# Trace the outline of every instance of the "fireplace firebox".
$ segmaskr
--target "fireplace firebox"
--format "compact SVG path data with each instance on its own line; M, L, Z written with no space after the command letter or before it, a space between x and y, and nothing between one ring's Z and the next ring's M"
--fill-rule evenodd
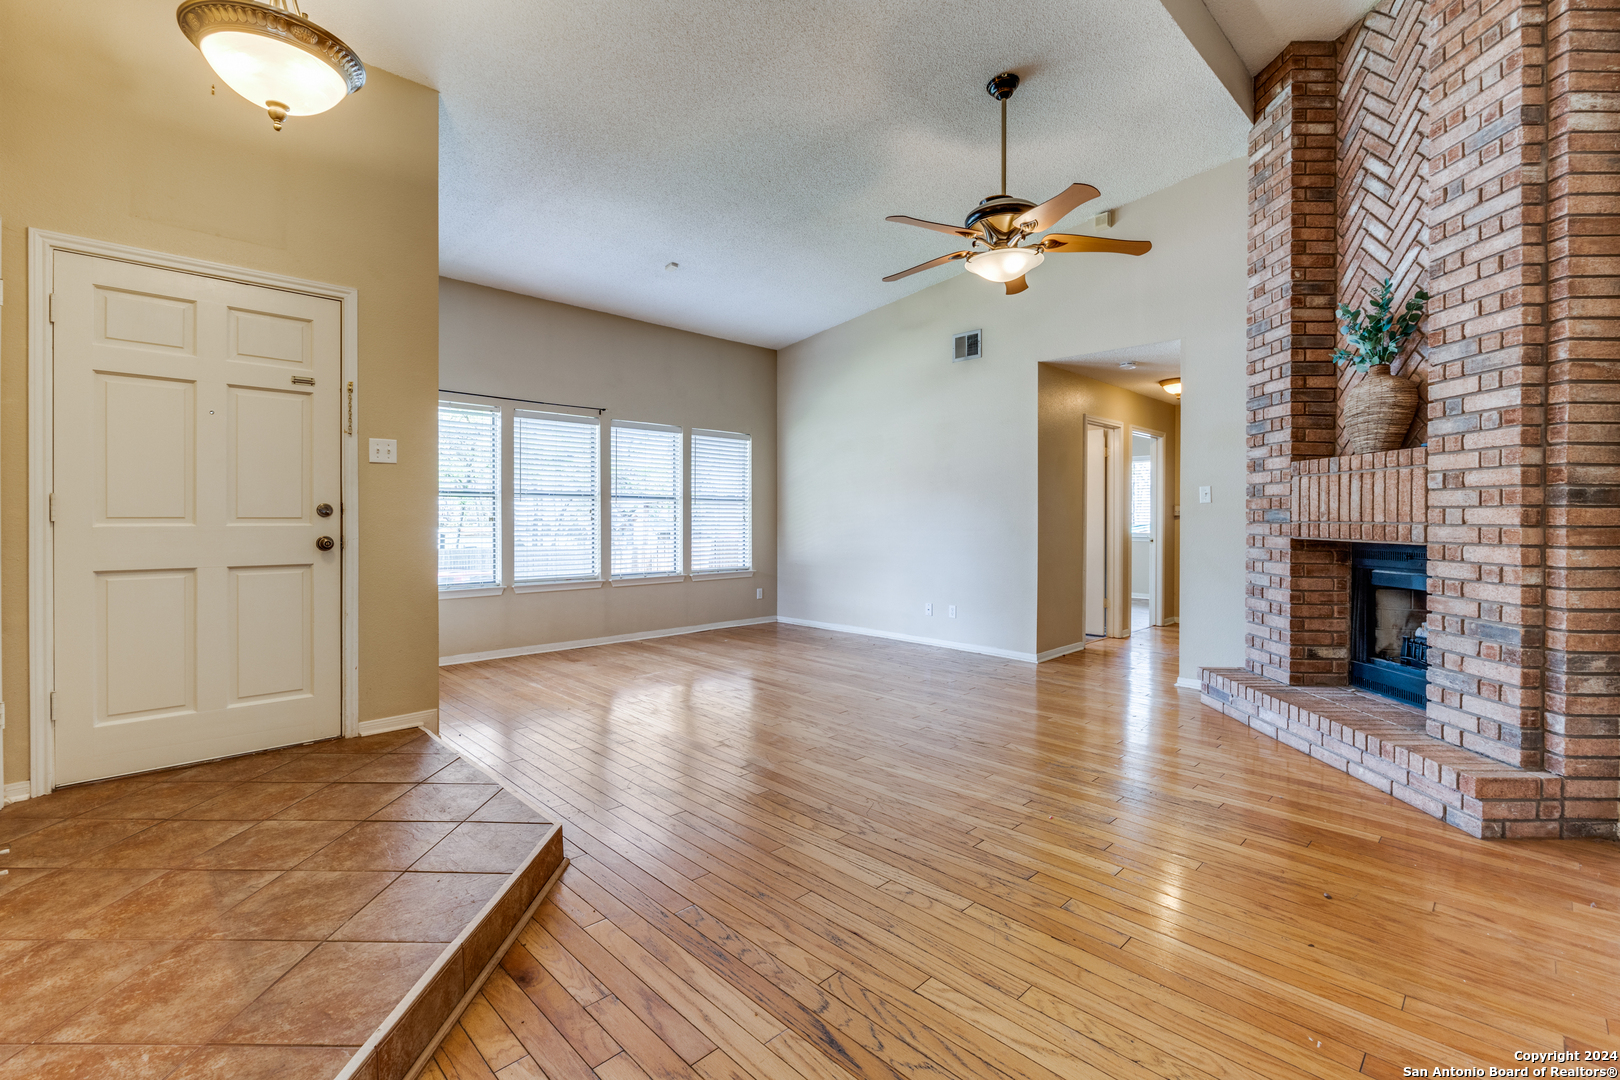
M1352 544L1351 549L1350 634L1349 682L1354 686L1420 708L1425 707L1427 660L1427 552L1423 546L1376 544Z

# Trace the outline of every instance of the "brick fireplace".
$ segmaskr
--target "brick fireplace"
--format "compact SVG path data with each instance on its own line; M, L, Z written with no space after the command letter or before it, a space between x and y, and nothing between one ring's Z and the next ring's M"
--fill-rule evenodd
M1245 669L1203 673L1205 701L1478 836L1615 836L1620 803L1620 223L1620 53L1620 0L1386 0L1336 42L1294 42L1257 77L1250 159L1247 636ZM1360 306L1386 276L1402 301L1419 285L1433 293L1425 328L1392 370L1420 385L1424 401L1401 450L1348 455L1337 404L1358 375L1334 368L1337 302ZM1352 543L1425 545L1428 593L1426 701L1420 710L1350 689Z

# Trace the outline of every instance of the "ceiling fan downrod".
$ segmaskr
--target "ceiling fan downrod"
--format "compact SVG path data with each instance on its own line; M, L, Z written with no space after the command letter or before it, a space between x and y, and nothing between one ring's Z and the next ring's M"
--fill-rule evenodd
M991 78L986 86L987 92L1001 103L1001 175L1000 194L1004 197L1007 193L1007 102L1020 83L1019 75L1011 72L1004 72Z

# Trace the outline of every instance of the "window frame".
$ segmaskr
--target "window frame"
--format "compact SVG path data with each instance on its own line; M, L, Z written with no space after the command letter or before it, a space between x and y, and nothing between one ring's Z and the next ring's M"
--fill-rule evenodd
M603 441L602 417L513 406L508 412L510 463L507 497L510 564L506 567L504 580L509 588L521 593L599 587L604 579L609 531L604 498L605 447ZM516 562L517 444L518 420L525 417L545 421L567 422L593 428L596 445L594 508L596 516L596 571L594 575L573 577L518 579Z
M435 456L436 463L442 450L442 411L446 406L485 411L495 416L495 438L496 442L494 499L495 503L494 556L495 582L445 585L438 577L439 571L436 564L436 580L440 596L469 597L498 595L504 591L506 578L504 561L505 547L503 535L508 515L503 512L505 486L507 441L504 437L503 409L487 402L459 396L440 395L436 409ZM446 489L436 485L436 514Z
M688 552L687 565L689 576L694 580L713 580L755 576L754 523L754 458L752 450L753 437L750 433L701 428L691 428L688 433L687 462L688 478L687 482ZM746 484L748 490L744 501L747 513L746 549L748 566L719 570L697 571L692 560L696 545L692 537L691 524L696 518L695 507L698 500L694 494L696 489L695 468L697 442L698 438L721 439L743 442L747 448Z
M605 423L607 454L603 470L608 510L608 522L605 535L604 577L614 586L629 586L682 581L688 579L689 541L688 535L690 486L686 458L687 428L677 425L612 418ZM639 574L618 574L613 569L613 540L616 496L613 489L614 457L613 432L618 429L652 431L671 433L676 436L675 465L676 492L673 498L676 517L675 541L678 546L674 572L662 571Z

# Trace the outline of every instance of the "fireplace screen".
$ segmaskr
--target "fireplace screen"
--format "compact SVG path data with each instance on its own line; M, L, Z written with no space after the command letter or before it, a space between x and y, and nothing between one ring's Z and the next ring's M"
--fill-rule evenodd
M1352 559L1350 683L1387 697L1420 707L1424 706L1427 662L1426 551L1421 546L1353 545Z

